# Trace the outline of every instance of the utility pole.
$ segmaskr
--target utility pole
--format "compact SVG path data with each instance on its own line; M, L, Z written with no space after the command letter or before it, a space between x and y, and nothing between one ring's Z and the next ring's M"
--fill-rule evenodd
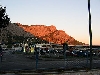
M90 5L90 0L88 0L88 6L89 18L89 29L90 41L90 69L92 69L92 36L91 23L91 18Z

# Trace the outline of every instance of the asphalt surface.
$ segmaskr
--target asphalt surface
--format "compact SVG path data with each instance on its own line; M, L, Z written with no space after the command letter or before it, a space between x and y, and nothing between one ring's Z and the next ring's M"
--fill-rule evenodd
M8 51L7 50L5 54L4 52L3 58L3 62L0 62L0 71L6 71L21 70L36 70L36 60L34 59L27 58L26 55L20 54L13 54L12 55L11 50ZM69 60L71 61L65 60L67 61L62 60L50 61L52 60L45 61L47 60L43 61L45 60L38 60L38 64L37 69L55 69L62 68L66 67L67 69L78 68L84 68L89 67L89 60L88 63L86 59L82 60L78 59L80 60L76 59L78 60L73 59L75 60ZM100 63L99 65L100 60L93 60L93 67L95 68L100 67Z

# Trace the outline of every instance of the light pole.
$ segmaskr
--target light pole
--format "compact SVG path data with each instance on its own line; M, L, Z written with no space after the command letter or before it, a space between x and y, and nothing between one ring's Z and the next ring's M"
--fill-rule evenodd
M66 50L68 50L68 44L67 43L63 43L63 50L65 63L65 69L66 67L66 58L67 54L66 56Z
M89 18L89 29L90 41L90 69L92 69L92 36L91 23L91 18L90 5L90 0L88 0L88 6Z

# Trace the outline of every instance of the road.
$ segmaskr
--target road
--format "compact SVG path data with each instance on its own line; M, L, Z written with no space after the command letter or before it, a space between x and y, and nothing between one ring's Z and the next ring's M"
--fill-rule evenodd
M25 56L26 55L20 54L13 54L9 51L11 50L7 51L8 52L4 53L3 58L3 62L0 62L0 71L5 70L6 71L8 71L11 70L9 71L14 70L35 70L36 68L36 63L35 59L30 59ZM49 69L53 69L65 67L66 64L66 68L70 69L73 68L83 68L88 66L89 68L89 61L87 64L87 60L77 60L67 61L66 59L66 62L63 60L50 61L49 59L49 61L39 60L38 63L38 69L43 69L44 68ZM99 65L100 60L94 60L93 63L93 67L100 67L100 63Z

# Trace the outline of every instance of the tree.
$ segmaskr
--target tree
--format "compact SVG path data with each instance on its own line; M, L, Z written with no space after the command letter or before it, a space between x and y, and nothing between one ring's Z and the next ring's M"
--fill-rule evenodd
M4 28L8 26L10 21L10 19L6 13L6 7L2 8L4 7L0 6L0 28Z
M2 43L2 33L1 35L2 28L4 28L8 26L10 22L10 19L6 13L6 7L4 7L0 5L0 31L1 41Z

